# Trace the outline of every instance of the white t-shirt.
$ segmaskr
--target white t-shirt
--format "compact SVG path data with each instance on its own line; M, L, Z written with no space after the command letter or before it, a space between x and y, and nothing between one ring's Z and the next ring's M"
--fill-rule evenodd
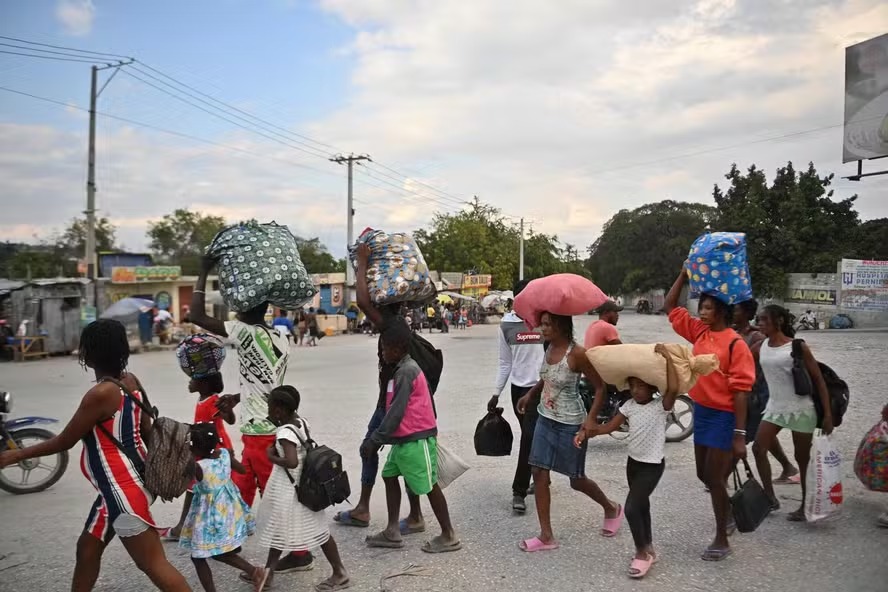
M251 435L263 435L274 434L276 427L268 419L267 397L271 390L283 383L289 356L289 343L278 331L263 326L251 325L236 320L225 322L225 328L231 344L235 345L238 353L241 401L240 405L241 433Z
M629 425L628 450L630 457L639 462L655 464L659 464L664 458L664 454L666 431L666 419L669 412L664 409L661 400L655 399L646 404L642 405L631 399L620 407L620 413L628 419Z

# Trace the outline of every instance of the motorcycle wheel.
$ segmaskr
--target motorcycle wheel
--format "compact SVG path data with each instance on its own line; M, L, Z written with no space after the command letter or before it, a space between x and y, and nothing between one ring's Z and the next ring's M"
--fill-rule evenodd
M684 394L677 397L672 410L667 417L666 438L666 442L679 442L688 438L693 432L693 401L688 395Z
M64 451L49 457L42 457L31 459L0 469L0 489L13 494L25 494L39 492L49 488L61 479L68 465L68 452ZM26 447L52 438L56 435L48 430L37 428L27 428L15 431L11 434L15 441L17 446ZM31 481L32 477L38 477L38 481Z

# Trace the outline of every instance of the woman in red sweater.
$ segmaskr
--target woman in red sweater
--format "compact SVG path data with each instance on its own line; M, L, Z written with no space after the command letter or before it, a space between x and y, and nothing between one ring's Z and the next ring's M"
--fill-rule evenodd
M702 560L719 561L731 554L728 537L734 528L726 482L737 459L746 458L746 437L747 395L755 383L755 367L752 354L742 337L732 329L733 308L712 295L702 294L699 301L698 318L692 317L686 308L678 306L680 295L687 281L687 273L683 270L666 296L664 307L676 333L693 344L693 355L716 354L720 362L720 371L701 377L690 392L694 405L694 439L697 476L709 489L716 521L716 537L702 555Z

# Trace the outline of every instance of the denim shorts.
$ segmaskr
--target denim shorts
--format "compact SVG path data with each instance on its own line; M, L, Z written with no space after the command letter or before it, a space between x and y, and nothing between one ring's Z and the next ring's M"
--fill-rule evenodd
M528 463L532 466L562 474L572 479L585 477L585 464L588 442L584 442L579 449L573 443L580 426L560 423L540 415L537 421Z

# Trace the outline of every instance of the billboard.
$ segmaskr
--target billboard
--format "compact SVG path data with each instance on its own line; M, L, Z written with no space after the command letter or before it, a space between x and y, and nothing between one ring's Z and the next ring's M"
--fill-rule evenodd
M843 259L841 263L841 305L847 309L866 311L888 311L888 261L851 260Z
M846 48L844 137L843 162L847 162L888 156L888 33Z
M112 267L111 282L115 284L153 282L160 282L174 280L179 280L181 277L181 266L130 266L126 267Z

